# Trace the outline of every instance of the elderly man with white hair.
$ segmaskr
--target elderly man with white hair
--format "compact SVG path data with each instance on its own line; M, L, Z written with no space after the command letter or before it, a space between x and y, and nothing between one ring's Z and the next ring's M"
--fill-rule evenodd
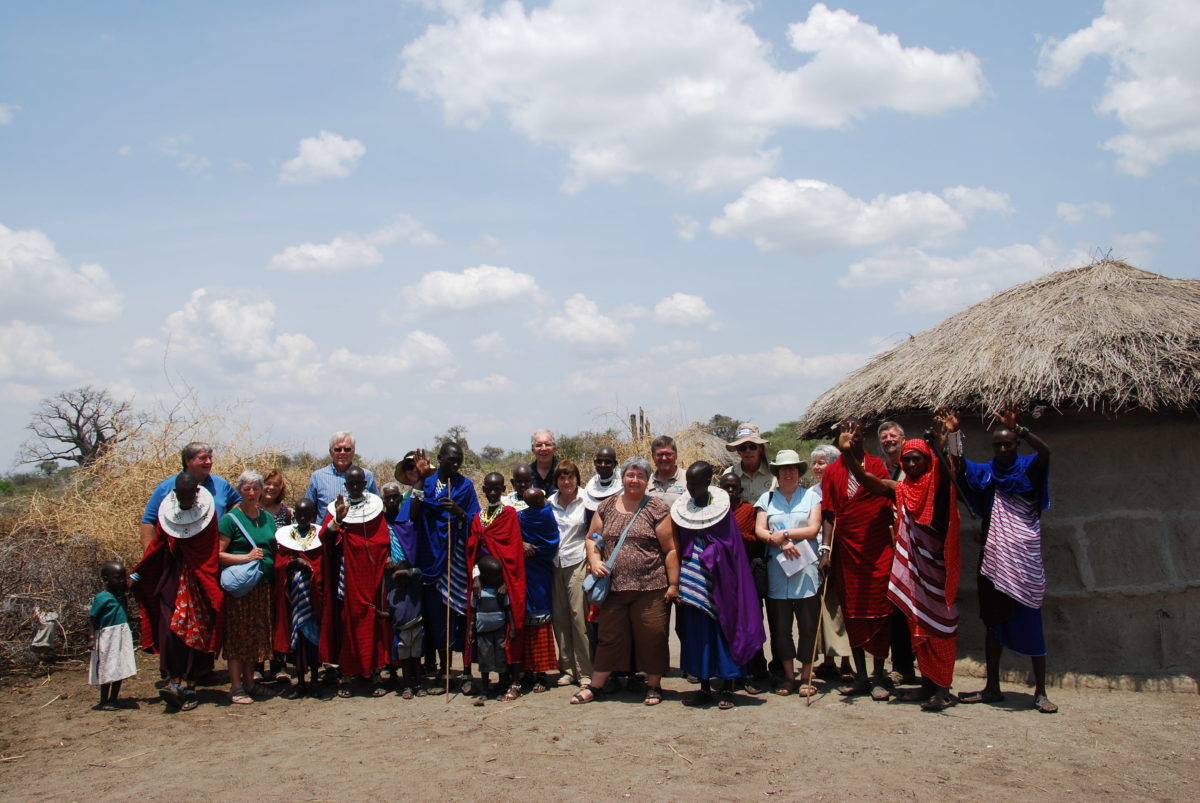
M531 439L531 447L535 460L528 465L533 475L533 487L542 490L548 497L557 491L554 476L558 463L555 438L549 430L543 429L535 432Z
M319 515L324 515L330 503L345 492L345 478L347 470L353 465L356 444L353 434L347 431L339 431L332 435L329 442L329 452L332 464L312 472L305 496L314 502ZM363 469L367 481L366 490L372 494L379 495L374 474L369 469Z

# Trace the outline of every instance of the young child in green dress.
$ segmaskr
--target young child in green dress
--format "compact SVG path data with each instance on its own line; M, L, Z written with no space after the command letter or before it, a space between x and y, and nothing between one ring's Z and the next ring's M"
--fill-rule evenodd
M108 562L101 566L100 573L106 589L94 597L89 613L91 658L89 669L89 685L100 685L100 701L94 710L114 711L120 708L117 702L122 680L136 675L136 662L131 631L128 618L126 597L128 585L126 570L121 562Z

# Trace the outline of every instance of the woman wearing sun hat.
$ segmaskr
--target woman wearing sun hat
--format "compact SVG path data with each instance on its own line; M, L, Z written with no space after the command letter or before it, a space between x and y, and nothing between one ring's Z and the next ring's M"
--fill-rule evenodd
M798 690L803 697L816 693L811 684L811 663L807 659L811 656L819 625L819 598L818 541L821 521L820 502L811 491L800 487L799 482L808 466L793 449L780 450L770 467L778 482L778 487L763 494L757 501L756 536L766 544L768 573L767 612L771 634L772 656L780 665L784 678L775 692L783 696ZM796 688L795 661L798 651L803 661L800 688ZM792 620L799 627L799 641L792 641ZM780 564L780 555L789 563Z

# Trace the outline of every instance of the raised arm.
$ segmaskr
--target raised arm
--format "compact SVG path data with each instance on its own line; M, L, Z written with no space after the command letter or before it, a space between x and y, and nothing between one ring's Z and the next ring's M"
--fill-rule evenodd
M841 426L841 431L838 437L837 445L846 466L860 484L872 494L894 499L895 495L896 482L889 479L882 479L866 472L864 466L853 453L853 445L856 439L861 436L861 427L856 421L846 421Z
M992 413L997 421L1002 425L1013 431L1017 436L1035 450L1037 456L1035 461L1036 465L1044 465L1050 457L1050 450L1047 444L1027 427L1018 424L1018 413L1014 406L1001 411Z

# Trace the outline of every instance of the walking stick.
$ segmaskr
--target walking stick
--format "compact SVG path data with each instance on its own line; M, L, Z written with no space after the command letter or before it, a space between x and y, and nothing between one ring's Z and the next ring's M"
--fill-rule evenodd
M449 702L451 659L451 562L453 557L452 544L452 531L453 523L449 522L447 528L446 573L447 596L446 601L445 636L445 698L447 705ZM447 476L447 498L452 499L452 478Z
M818 638L814 640L812 655L809 663L810 667L809 686L811 684L818 644L820 640L820 628L825 612L826 598L826 594L831 578L826 577L822 588L820 606L818 620ZM837 521L835 517L831 530L830 547L830 554L832 557L832 550L836 537ZM805 697L805 707L810 707L812 697L810 695Z

